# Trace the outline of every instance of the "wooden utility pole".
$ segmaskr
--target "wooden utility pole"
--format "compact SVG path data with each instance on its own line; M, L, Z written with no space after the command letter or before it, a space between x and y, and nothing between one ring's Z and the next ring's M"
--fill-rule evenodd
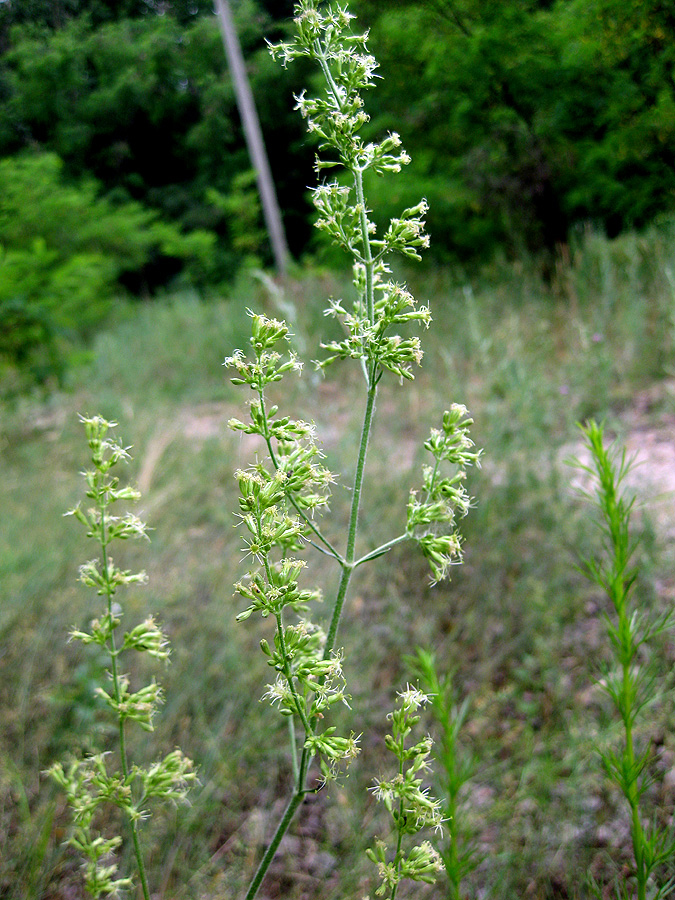
M253 97L228 0L215 0L215 8L219 21L228 64L230 70L249 155L255 172L265 220L277 271L281 276L285 275L289 259L289 253L284 228Z

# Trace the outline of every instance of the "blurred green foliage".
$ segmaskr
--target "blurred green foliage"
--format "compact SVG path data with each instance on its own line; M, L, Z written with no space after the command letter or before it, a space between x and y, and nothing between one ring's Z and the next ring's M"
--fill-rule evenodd
M209 0L6 0L0 3L0 159L4 159L2 194L11 193L11 233L1 232L0 295L0 356L40 378L59 369L65 332L86 335L95 329L115 293L152 294L176 283L214 289L232 281L241 265L267 265L271 260L218 26ZM396 184L375 178L369 189L382 219L425 195L430 205L428 224L435 260L460 262L466 270L494 257L535 255L552 276L556 251L585 222L612 236L674 210L675 193L675 12L659 0L355 0L353 9L371 30L371 46L381 65L382 87L369 101L372 135L399 130L414 160ZM303 135L293 98L308 81L302 65L280 74L269 58L264 39L282 37L294 0L240 0L232 3L293 255L320 248L312 233L308 192L314 148ZM51 179L58 189L27 186L28 153L44 162L36 183ZM80 211L68 216L58 204Z
M236 178L250 168L216 18L194 16L187 24L174 16L150 14L97 23L89 10L55 29L38 21L27 21L11 30L11 44L0 60L0 155L12 155L27 147L47 149L60 155L70 176L91 173L115 200L134 200L161 213L184 230L207 229L219 237L211 279L217 283L233 276L239 261L238 234L230 213L212 199L212 190L225 195L237 190ZM296 153L301 127L293 110L292 83L281 83L262 36L270 32L270 18L251 0L244 0L236 8L239 38L251 62L251 80L264 130L273 134L275 151L272 156L282 207L288 208L294 251L300 251L310 229L304 195L311 161L310 149ZM154 274L155 284L165 284L174 271L159 268ZM304 163L305 173L300 177L298 167Z
M510 256L553 249L578 221L592 221L613 236L628 226L643 226L675 201L675 13L659 0L353 0L356 13L371 28L373 49L382 66L383 86L372 99L373 131L399 130L414 160L393 197L389 183L377 182L385 214L423 191L430 201L429 227L437 257L463 260L490 257L501 246ZM7 0L0 9L0 157L36 147L58 153L70 175L92 174L115 197L135 200L157 210L187 230L209 229L219 237L214 279L229 278L252 247L266 249L257 208L243 224L219 198L242 192L238 178L250 168L216 20L206 0L123 0ZM310 234L306 191L313 154L293 109L292 95L306 81L302 68L280 76L269 60L263 39L279 37L292 10L293 0L239 0L233 7L293 251L297 255L306 248ZM172 271L159 268L155 282L165 284ZM252 242L241 233L250 227Z
M374 125L401 131L413 159L406 198L425 190L430 203L429 229L438 252L463 257L489 254L499 244L511 255L551 248L566 240L571 225L590 220L613 236L628 226L641 226L675 204L675 15L671 5L655 0L505 0L355 0L356 11L372 28L372 48L385 77L373 103ZM387 201L387 187L379 191Z
M91 335L104 319L116 292L120 291L125 278L142 279L144 273L156 263L185 265L197 280L206 278L211 264L213 236L205 231L182 235L175 225L160 221L157 214L133 202L115 204L98 196L98 187L92 179L73 184L64 180L61 161L53 153L8 157L0 161L0 314L4 326L0 335L0 366L24 366L37 381L61 373L69 351L83 338Z

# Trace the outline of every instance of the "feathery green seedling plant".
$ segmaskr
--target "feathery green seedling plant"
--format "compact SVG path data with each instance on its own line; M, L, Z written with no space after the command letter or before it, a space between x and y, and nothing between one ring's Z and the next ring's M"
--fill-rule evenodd
M586 560L588 576L605 591L613 607L613 616L606 616L607 630L614 656L614 667L608 669L600 683L612 701L623 725L623 741L619 750L602 751L602 760L610 778L620 789L629 807L634 867L628 879L617 885L617 896L625 900L637 894L638 900L655 900L668 896L675 884L674 879L658 884L659 872L675 853L675 842L671 832L657 825L647 826L642 799L650 780L648 769L651 759L650 749L639 751L635 735L635 723L642 711L655 697L654 677L642 651L653 638L672 625L672 613L653 621L632 602L637 573L631 562L636 546L630 534L630 519L634 498L629 500L622 494L622 484L630 469L625 450L619 454L605 447L603 427L591 420L582 430L592 457L592 466L579 466L592 477L595 489L593 500L601 514L604 539L604 553L602 557Z
M288 346L290 334L286 323L252 313L251 356L237 350L224 364L235 372L232 382L251 388L250 421L231 420L232 429L263 438L269 457L237 473L243 544L252 568L236 588L248 605L238 618L244 619L257 612L276 621L273 647L264 639L261 647L276 675L265 696L288 718L294 784L288 805L250 885L246 900L254 898L280 843L311 784L310 765L318 760L322 782L337 777L340 768L357 755L359 738L353 733L339 735L328 714L335 703L350 704L342 669L343 652L337 644L339 626L354 570L405 540L415 541L429 562L434 582L446 577L450 566L462 559L456 521L467 513L471 502L464 486L465 470L479 459L467 432L472 422L463 406L453 405L425 443L434 463L424 468L421 491L411 491L404 532L359 557L357 553L357 534L367 454L379 381L388 372L410 381L422 355L419 338L399 335L400 326L431 322L428 308L418 307L406 286L392 280L387 258L396 252L416 260L429 239L423 233L426 202L404 211L379 237L364 196L364 174L369 170L381 175L398 172L409 160L396 133L377 143L365 143L358 133L368 119L360 92L373 86L376 63L367 50L366 36L350 33L351 15L341 5L322 7L314 0L303 0L296 6L295 39L270 48L285 65L302 56L315 61L324 77L324 90L317 97L301 93L296 102L321 150L330 154L317 160L317 171L341 166L349 183L322 180L314 192L319 227L347 252L352 262L356 299L350 307L342 300L331 300L326 314L340 320L346 337L323 345L328 354L318 365L323 368L338 360L357 359L364 377L364 414L356 461L347 531L343 546L326 537L319 518L327 508L333 476L323 464L312 425L281 412L268 396L270 387L303 366ZM341 574L325 630L310 620L308 605L319 599L317 590L301 587L306 563L301 556L309 546L335 562ZM395 867L401 869L399 832Z
M48 772L66 793L74 825L70 842L84 857L83 871L86 889L94 897L115 896L132 885L131 877L117 877L117 865L112 856L122 843L122 836L103 837L96 829L95 818L99 806L109 803L120 809L128 820L136 863L144 900L149 900L150 894L140 839L140 824L150 813L150 802L159 799L175 802L184 800L195 777L191 761L178 750L172 751L162 760L144 768L130 762L127 750L127 723L135 722L146 731L153 731L153 718L161 701L161 689L155 680L132 692L129 677L121 669L125 653L136 651L166 662L169 656L168 641L151 616L119 637L123 609L115 599L119 588L146 581L145 572L133 573L119 569L109 553L113 541L147 537L147 526L135 514L114 515L113 509L119 501L137 501L141 495L130 486L120 486L118 478L110 472L118 464L129 459L128 449L108 435L115 424L94 416L83 419L93 467L83 473L87 486L86 497L92 506L83 509L79 504L68 513L82 523L99 547L100 559L88 561L80 567L80 581L103 598L104 606L101 616L92 620L89 631L72 630L71 638L106 650L110 661L107 689L100 685L96 691L112 714L117 726L118 744L115 756L120 766L115 770L109 765L111 754L104 751L64 765L56 762Z

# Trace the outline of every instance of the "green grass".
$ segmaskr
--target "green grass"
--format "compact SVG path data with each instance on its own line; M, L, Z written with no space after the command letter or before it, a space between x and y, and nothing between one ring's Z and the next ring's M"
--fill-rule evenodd
M587 897L586 871L604 881L629 848L620 800L603 777L594 746L610 738L611 710L592 682L603 647L602 599L573 567L595 538L588 512L570 488L571 473L560 463L576 441L575 421L593 415L623 434L638 397L650 388L649 421L654 425L675 415L671 380L675 365L675 298L668 272L675 272L675 233L668 223L643 235L629 234L612 243L589 232L545 285L529 265L498 265L469 284L450 272L429 269L406 273L419 300L430 302L435 319L421 373L411 391L385 385L379 397L361 539L365 547L404 523L408 487L416 481L427 431L450 401L465 402L476 420L474 438L485 450L485 466L469 480L478 504L464 523L466 561L448 586L428 587L425 563L404 546L357 575L343 633L358 732L382 734L393 691L407 678L402 657L418 642L434 648L440 670L453 668L457 690L474 698L464 737L479 759L467 811L485 859L468 882L473 896L557 898ZM90 361L70 373L67 390L51 397L25 396L0 405L0 896L13 899L80 897L76 859L60 850L67 819L62 800L39 774L55 759L106 738L99 708L92 695L98 658L66 640L68 628L86 623L92 600L76 582L77 567L89 552L80 530L61 514L78 499L86 454L77 412L118 419L121 439L133 446L132 479L141 481L143 518L154 528L150 545L126 548L125 566L148 569L149 586L130 593L128 616L154 612L169 631L173 662L162 677L167 697L154 737L135 750L147 759L178 744L201 768L191 808L152 821L150 870L163 898L235 898L279 813L290 771L283 733L268 739L277 722L259 702L267 675L257 627L233 621L239 607L231 586L243 569L233 514L236 493L231 473L252 455L225 426L247 398L230 386L220 363L246 339L246 306L282 316L272 292L253 281L239 285L233 298L202 300L188 294L127 310L93 345ZM369 741L346 783L312 799L266 882L265 897L329 899L367 894L368 865L361 852L383 825L366 788L384 764L381 740ZM347 446L358 434L360 411L353 408L343 385L360 374L346 366L323 378L307 371L287 404L318 424L330 468L346 477ZM285 293L297 312L293 330L317 356L325 296L347 294L350 288L324 272L299 273ZM658 608L672 590L672 549L651 526L648 506L639 523L643 531L641 596ZM672 704L656 702L643 737L657 746L657 777L675 761ZM651 796L665 820L673 813L673 798L657 779ZM347 516L348 491L338 486L332 503L337 522ZM662 673L673 664L673 646L661 641ZM322 576L329 585L337 574L328 567ZM441 883L427 896L444 897Z

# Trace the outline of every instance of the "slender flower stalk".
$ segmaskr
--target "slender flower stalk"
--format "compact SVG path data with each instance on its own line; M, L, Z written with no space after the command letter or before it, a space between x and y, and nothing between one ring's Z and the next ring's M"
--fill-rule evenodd
M115 587L112 581L112 573L108 558L108 524L106 520L106 514L108 503L107 499L103 494L99 497L98 508L100 523L100 543L103 562L102 568L105 584L105 595L107 599L107 615L111 621L113 614L113 597L115 593ZM135 817L130 817L129 827L131 831L134 854L143 893L144 900L149 900L150 895L143 856L140 845L138 830L138 823ZM115 703L119 709L123 699L123 689L118 666L118 652L115 639L115 631L111 630L108 643L111 662L111 673ZM125 718L119 715L118 728L120 764L125 784L129 779L129 765L126 744Z
M396 841L395 851L390 855L385 841L377 840L375 846L366 851L368 858L377 866L380 883L375 893L390 900L395 900L400 883L405 879L433 884L444 865L439 854L428 840L414 844L410 850L405 849L405 839L417 836L422 830L430 828L441 832L443 827L443 815L440 801L431 796L428 789L422 787L423 779L417 775L429 771L429 757L433 746L430 736L410 744L409 737L420 720L418 710L430 702L430 697L418 689L409 685L398 696L398 705L387 717L391 723L391 733L385 736L386 747L398 760L398 772L392 779L378 779L372 789L377 800L383 803L392 817Z
M122 610L116 598L119 587L146 582L145 572L131 573L116 566L109 552L112 541L147 537L147 526L132 513L116 516L111 512L118 502L138 500L141 495L130 487L120 487L118 478L110 472L119 463L129 460L128 450L108 435L116 425L99 417L83 419L93 467L84 473L87 486L86 496L92 505L87 510L77 506L68 513L81 522L98 545L102 559L88 562L80 567L80 581L106 600L102 618L92 620L89 631L72 630L71 638L106 649L109 657L110 691L100 686L97 692L116 720L120 771L111 773L108 768L108 753L99 753L65 766L57 762L48 772L65 791L71 809L74 829L69 842L84 855L83 870L86 890L94 897L115 897L132 885L131 878L117 878L117 865L111 857L122 843L122 836L104 838L97 834L94 822L96 811L103 803L111 803L120 808L127 818L143 899L151 900L139 832L140 822L149 815L149 801L157 797L174 802L185 800L190 785L195 778L191 762L178 749L145 769L129 762L126 731L129 723L135 722L146 731L153 731L153 718L162 699L160 686L154 681L135 692L130 691L129 677L120 670L121 656L131 651L146 653L158 660L167 661L169 656L168 641L151 616L118 639Z

